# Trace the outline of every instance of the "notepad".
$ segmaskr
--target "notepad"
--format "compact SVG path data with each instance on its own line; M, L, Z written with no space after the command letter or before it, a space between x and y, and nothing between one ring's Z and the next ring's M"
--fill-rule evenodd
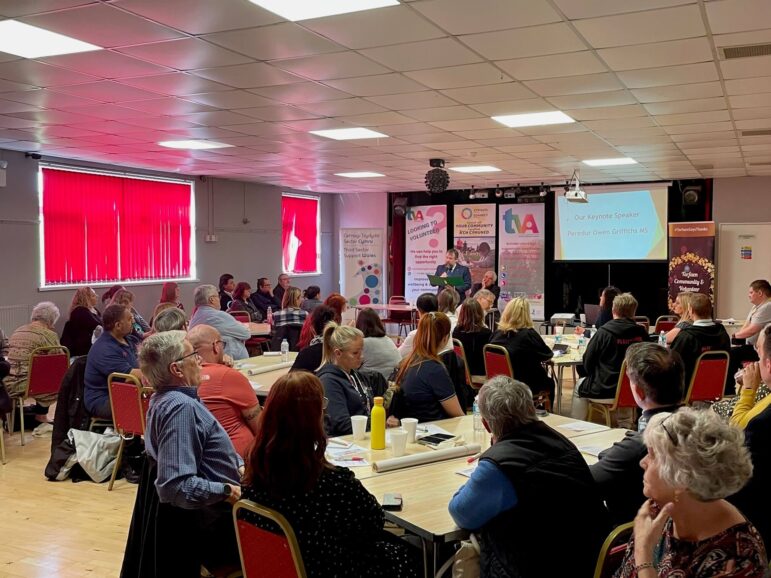
M588 422L579 421L571 422L559 425L557 427L577 432L586 432L603 431L609 428L605 426Z
M579 451L583 453L591 455L599 458L599 455L605 448L601 446L586 445L584 446L578 446Z

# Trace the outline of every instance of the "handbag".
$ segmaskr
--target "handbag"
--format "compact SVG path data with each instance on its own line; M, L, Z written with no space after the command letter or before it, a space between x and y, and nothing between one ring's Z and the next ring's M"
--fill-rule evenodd
M479 544L474 534L470 534L469 539L461 541L459 549L455 553L439 570L436 575L436 578L441 578L451 567L452 571L451 578L479 578L480 574L480 549Z

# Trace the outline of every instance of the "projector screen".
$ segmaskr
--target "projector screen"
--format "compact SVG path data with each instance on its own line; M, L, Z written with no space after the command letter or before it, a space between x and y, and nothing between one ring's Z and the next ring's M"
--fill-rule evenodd
M587 190L588 203L569 202L563 195L558 195L555 204L555 261L612 261L667 260L667 184L656 184L649 187L636 186L634 190L597 191Z

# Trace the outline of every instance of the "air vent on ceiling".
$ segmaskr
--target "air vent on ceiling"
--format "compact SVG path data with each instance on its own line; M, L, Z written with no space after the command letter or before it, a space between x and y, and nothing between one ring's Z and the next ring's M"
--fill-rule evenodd
M771 136L771 129L760 129L756 130L745 130L741 132L742 137L763 136Z
M719 49L723 60L727 60L741 58L760 56L766 56L771 55L771 44L757 44L755 45L746 45L738 46L722 47Z

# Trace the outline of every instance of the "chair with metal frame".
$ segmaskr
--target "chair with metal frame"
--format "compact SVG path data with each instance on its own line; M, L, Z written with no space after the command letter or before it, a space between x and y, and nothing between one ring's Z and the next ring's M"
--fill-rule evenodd
M675 327L678 321L678 317L673 315L665 315L659 316L656 320L654 329L653 333L656 335L659 335L661 331L668 332Z
M696 362L694 371L691 377L684 400L684 405L689 405L694 402L704 402L709 403L717 401L723 398L725 382L727 377L729 365L729 354L725 351L706 351L700 355Z
M10 425L9 429L11 433L14 431L15 413L17 405L19 409L21 445L25 446L25 431L23 405L24 399L33 398L37 395L50 395L57 394L69 366L69 350L64 346L58 346L48 346L35 348L30 355L27 386L23 394L12 397Z
M587 421L592 421L595 412L600 413L603 417L606 425L611 428L611 413L621 408L633 408L633 413L638 408L637 404L633 396L631 388L631 384L626 372L626 359L622 364L614 398L610 399L586 399L589 403L588 410Z
M252 322L248 311L236 310L231 311L227 312L237 320L244 323Z
M594 578L610 578L621 567L628 542L633 530L634 522L628 522L617 527L612 530L605 540L600 551L595 568Z
M646 316L634 316L633 319L635 323L644 327L646 331L650 331L650 319Z
M276 511L249 500L241 499L233 506L233 515L242 569L244 578L255 578L268 575L272 578L306 578L306 573L298 542L292 527L283 515ZM242 511L247 511L272 521L284 535L260 528L239 516Z
M2 424L2 420L0 420L0 462L4 465L6 464L5 447L4 437L5 433Z
M401 337L402 329L404 329L405 336L415 327L414 318L414 312L397 311L387 310L387 317L380 319L384 325L389 323L398 325L397 333L397 337ZM404 296L390 296L388 303L390 305L409 305Z
M452 340L454 352L459 358L462 362L464 367L465 376L467 385L473 387L470 373L465 353L464 347L462 343L459 339L453 338Z
M504 346L493 344L486 344L483 348L484 361L486 378L489 379L498 375L503 375L514 378L514 373L508 352Z
M267 337L252 337L245 341L245 345L251 356L251 350L257 348L264 350L270 351L271 347L271 339ZM249 314L247 311L236 310L227 312L238 321L244 323L251 323L251 319Z
M143 387L136 376L130 374L116 373L111 373L108 378L108 388L114 429L121 437L117 455L108 487L108 491L112 490L121 462L126 439L145 435L146 414L149 406L149 394L152 390Z

